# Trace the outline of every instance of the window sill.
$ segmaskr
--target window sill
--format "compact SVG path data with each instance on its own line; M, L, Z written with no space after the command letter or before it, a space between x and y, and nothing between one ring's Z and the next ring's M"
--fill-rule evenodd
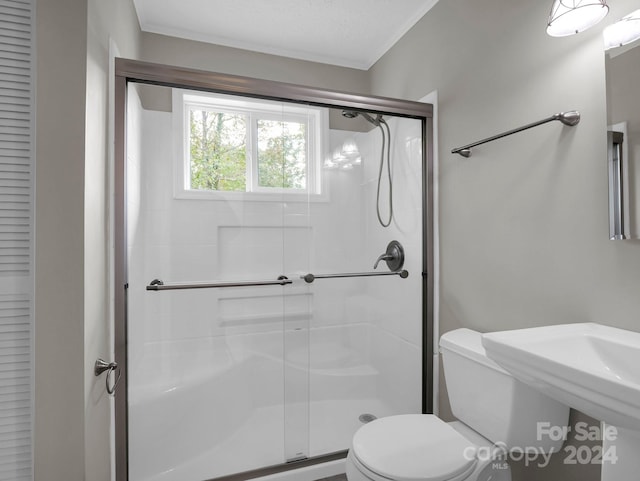
M183 190L176 193L174 197L178 200L204 200L208 201L241 202L253 201L254 202L298 202L303 203L312 202L329 202L329 196L327 192L320 194L298 193L277 192L279 193L255 192L209 191L187 190Z

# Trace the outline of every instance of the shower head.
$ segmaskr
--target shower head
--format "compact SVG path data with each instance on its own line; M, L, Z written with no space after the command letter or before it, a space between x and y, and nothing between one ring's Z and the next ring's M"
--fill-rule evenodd
M359 112L351 110L343 110L342 113L343 116L350 119L355 118L359 115L365 118L369 122L376 126L380 125L381 121L383 121L382 117L379 113L376 118L374 118L366 112Z

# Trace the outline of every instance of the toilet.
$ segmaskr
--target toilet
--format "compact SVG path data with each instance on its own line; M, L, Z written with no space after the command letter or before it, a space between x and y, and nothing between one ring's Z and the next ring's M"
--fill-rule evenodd
M443 335L440 340L440 348L451 409L458 421L447 423L430 414L412 414L383 417L364 425L355 433L346 461L346 473L348 481L512 481L508 458L525 452L534 463L536 453L547 453L559 451L564 441L548 437L539 425L567 427L569 413L568 407L521 383L487 357L481 342L481 333L467 329L457 329Z

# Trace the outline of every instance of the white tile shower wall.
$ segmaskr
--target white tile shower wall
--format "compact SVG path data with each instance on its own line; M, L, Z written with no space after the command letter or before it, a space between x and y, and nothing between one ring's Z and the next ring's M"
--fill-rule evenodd
M371 349L374 354L372 364L378 372L376 398L380 399L392 414L407 413L417 413L421 412L422 359L421 350L413 344L393 335L382 329L372 329Z
M364 175L366 232L368 258L374 259L385 250L387 243L394 239L400 241L405 249L405 268L411 273L407 280L379 278L370 278L367 293L376 300L377 306L373 311L379 313L375 323L380 327L414 345L421 346L421 303L422 239L422 205L421 126L419 121L411 119L399 119L395 118L390 120L392 139L391 160L394 186L393 193L394 214L393 221L388 228L381 228L376 217L376 194L380 146L381 142L379 132L373 131L366 135L375 134L366 159L372 158L373 162L366 162ZM383 219L388 211L388 184L383 178L380 196L380 206Z
M367 258L373 260L384 251L389 240L398 240L405 249L405 268L410 274L407 279L393 278L368 278L365 299L360 301L368 312L367 316L372 326L371 356L372 364L379 370L378 385L380 398L399 412L419 412L421 400L422 294L422 161L421 122L412 119L392 118L389 122L391 133L391 159L393 183L393 220L389 228L383 228L378 222L376 212L376 196L382 139L378 128L362 135L370 141L365 143L363 183L364 193L364 216L367 221L365 229ZM383 180L380 190L380 208L383 221L388 214L388 183Z

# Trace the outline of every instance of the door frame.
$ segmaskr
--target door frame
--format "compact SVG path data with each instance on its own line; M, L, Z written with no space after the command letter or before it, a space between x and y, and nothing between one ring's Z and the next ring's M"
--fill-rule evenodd
M434 299L434 218L433 169L434 160L433 141L433 105L425 103L339 91L192 69L120 58L115 58L115 177L114 228L115 240L114 299L114 342L115 360L120 367L121 377L115 403L115 441L116 481L128 481L128 398L127 353L127 293L128 289L126 219L126 173L127 89L129 83L139 83L220 93L272 100L294 102L336 108L343 108L418 119L422 122L422 193L423 211L422 322L422 413L433 413ZM262 468L217 479L221 481L239 481L343 458L348 451L341 451L296 462Z

